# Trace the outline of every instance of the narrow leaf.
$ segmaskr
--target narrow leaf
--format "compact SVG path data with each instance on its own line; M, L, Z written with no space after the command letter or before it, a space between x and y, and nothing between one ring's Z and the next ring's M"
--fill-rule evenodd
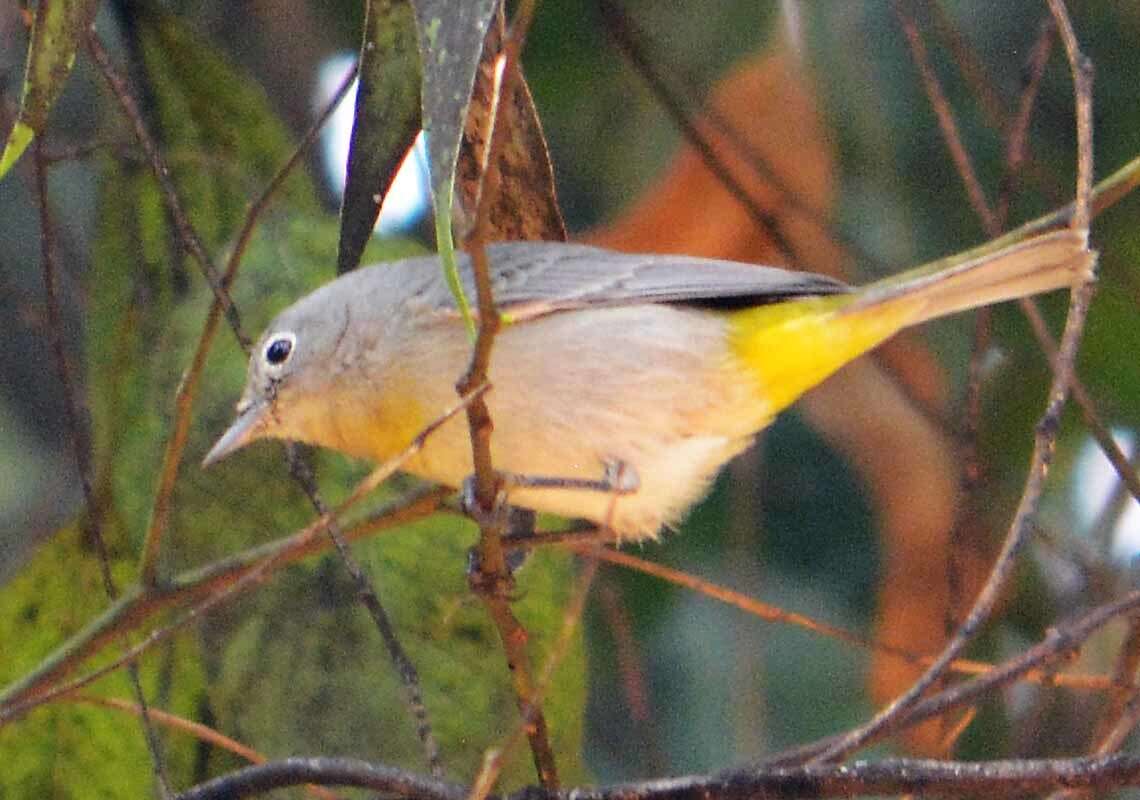
M546 142L534 103L519 62L514 62L513 90L509 98L500 94L503 80L497 66L504 48L504 20L501 11L485 41L484 51L477 71L457 162L455 184L456 202L461 211L461 218L474 219L480 204L485 204L489 226L484 231L491 241L565 241L566 233L556 195L553 171ZM498 189L493 196L480 197L483 188L492 128L503 128L504 134L494 156L499 173Z
M448 284L470 331L475 330L469 306L460 286L451 229L451 212L456 162L476 71L483 49L484 40L498 4L497 0L468 0L460 4L447 0L413 0L423 73L422 96L424 129L426 133L438 248L443 262Z
M10 132L0 159L0 179L4 176L19 158L28 145L44 128L51 109L64 87L74 64L76 53L98 6L98 0L41 0L37 8L25 70L22 102L15 124Z
M420 127L419 58L416 48L414 14L408 0L369 0L366 9L354 122L349 151L344 197L342 202L337 264L338 275L357 267L374 228L382 202L405 154L411 146Z

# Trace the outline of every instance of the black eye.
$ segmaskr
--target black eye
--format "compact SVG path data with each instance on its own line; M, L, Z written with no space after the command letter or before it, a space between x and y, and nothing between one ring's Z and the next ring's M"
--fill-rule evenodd
M265 352L265 358L268 363L275 366L283 364L289 357L293 348L293 340L289 337L282 337L273 340L267 346Z

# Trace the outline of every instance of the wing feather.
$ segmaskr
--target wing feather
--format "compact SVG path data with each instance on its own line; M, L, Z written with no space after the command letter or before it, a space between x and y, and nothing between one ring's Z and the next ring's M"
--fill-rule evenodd
M826 276L730 261L671 255L631 255L579 244L528 242L494 244L487 248L492 270L495 301L501 312L518 321L570 309L660 303L745 307L769 303L792 297L840 294L852 291L849 286ZM474 298L474 286L468 256L460 255L460 266L465 290Z

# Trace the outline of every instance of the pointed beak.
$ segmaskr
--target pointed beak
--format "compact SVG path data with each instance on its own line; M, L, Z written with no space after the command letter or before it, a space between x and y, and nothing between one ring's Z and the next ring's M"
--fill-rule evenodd
M264 403L253 402L239 406L236 419L217 441L202 461L202 467L206 468L214 464L245 446L257 438L258 428L266 406Z

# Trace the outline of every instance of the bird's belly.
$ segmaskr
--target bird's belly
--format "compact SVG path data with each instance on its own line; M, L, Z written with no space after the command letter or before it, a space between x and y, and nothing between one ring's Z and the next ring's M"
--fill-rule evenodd
M637 477L638 490L620 495L594 490L552 488L511 490L510 503L607 525L621 538L638 539L656 536L662 527L678 523L690 506L703 496L720 466L747 446L765 419L762 404L728 364L723 323L718 318L692 311L656 306L561 314L502 331L491 357L491 391L486 395L494 427L491 439L493 465L501 471L532 477L601 480L609 467L622 466ZM460 415L437 430L407 466L409 472L457 487L473 470L467 423ZM441 408L449 401L446 390L436 401Z
M582 518L610 528L619 539L637 540L656 537L662 528L678 523L692 504L702 498L720 467L749 444L750 438L732 438L716 435L696 435L666 440L613 436L600 441L564 436L537 442L529 436L521 437L504 415L492 434L492 460L497 470L526 478L575 479L601 481L620 466L623 483L635 478L636 488L627 492L562 488L510 488L508 503L571 518ZM456 419L443 426L407 464L408 472L451 486L458 486L471 474L472 466L466 420Z

